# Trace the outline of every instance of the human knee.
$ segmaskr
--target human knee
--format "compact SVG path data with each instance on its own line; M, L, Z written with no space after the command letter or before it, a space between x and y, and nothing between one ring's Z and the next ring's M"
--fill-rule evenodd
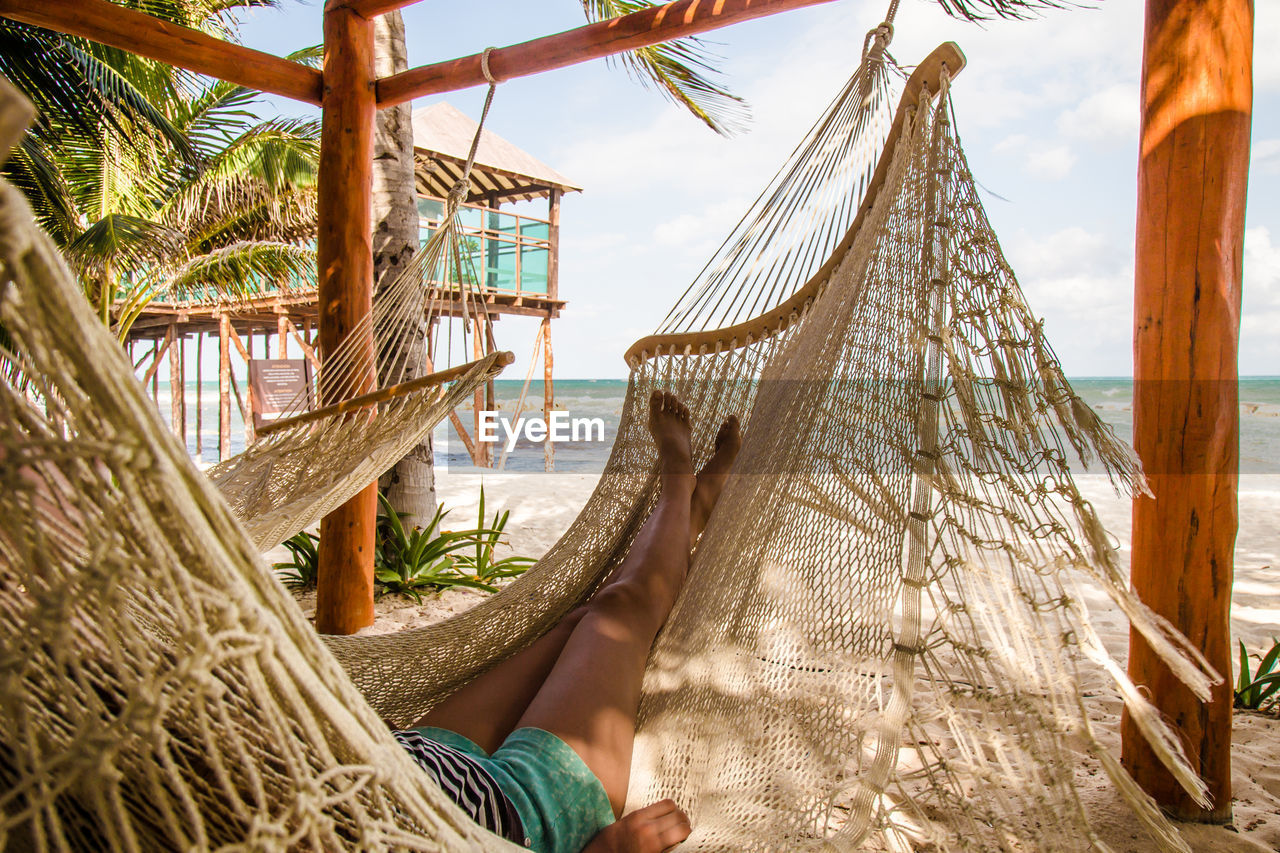
M653 594L647 585L635 579L615 580L599 591L586 606L589 612L602 616L627 618L651 609Z

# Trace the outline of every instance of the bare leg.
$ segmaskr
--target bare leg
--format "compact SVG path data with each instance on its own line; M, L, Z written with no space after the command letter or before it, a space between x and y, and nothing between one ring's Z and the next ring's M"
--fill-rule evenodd
M444 700L424 717L414 723L414 727L429 726L447 729L468 738L490 754L497 749L512 731L547 677L574 628L587 612L586 608L579 608L570 613L557 625L529 646L477 677Z
M737 415L731 415L721 426L716 436L714 452L697 475L695 488L691 500L690 536L689 549L693 550L728 479L731 468L742 442Z
M517 725L548 730L568 742L602 783L616 815L621 815L625 802L643 673L651 645L674 604L688 569L691 496L695 485L689 442L688 411L672 395L655 393L651 401L650 427L659 449L661 491L657 506L638 534L629 553L607 586L587 605L587 612L572 632L556 664Z
M548 677L572 633L589 608L582 607L570 613L554 628L525 649L476 678L446 699L414 725L444 728L465 736L489 752L493 752L518 725L531 725L521 719ZM721 428L716 440L716 451L697 476L690 500L691 507L688 526L690 547L697 539L724 484L729 469L741 443L736 417L731 417ZM615 570L597 596L615 582L634 574L634 561L628 559ZM640 553L646 533L642 531L631 553ZM659 397L658 410L664 407L667 398ZM664 468L664 499L667 494ZM681 451L687 455L687 449L678 448L677 457Z

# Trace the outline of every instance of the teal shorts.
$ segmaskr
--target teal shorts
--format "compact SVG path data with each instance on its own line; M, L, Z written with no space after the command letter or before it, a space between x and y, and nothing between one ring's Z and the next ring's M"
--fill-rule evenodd
M525 846L539 853L579 853L601 829L616 821L603 785L571 747L558 737L542 729L527 727L514 730L491 756L468 738L449 730L431 727L421 727L414 730L428 738L474 757L492 777L511 802L520 818L526 835Z

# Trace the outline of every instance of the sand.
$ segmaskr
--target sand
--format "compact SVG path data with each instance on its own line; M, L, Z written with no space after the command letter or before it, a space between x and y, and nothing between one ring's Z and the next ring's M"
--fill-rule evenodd
M448 520L455 526L475 521L480 484L484 484L489 511L501 507L512 512L507 529L510 552L536 557L544 553L571 523L595 486L596 475L500 473L463 469L437 473L439 496L453 511ZM1234 731L1233 757L1234 825L1227 827L1180 825L1180 831L1194 851L1280 851L1280 718L1238 711ZM1269 646L1273 636L1280 637L1280 494L1280 475L1243 476L1240 491L1240 529L1237 541L1231 637L1242 639L1252 652ZM1118 853L1147 853L1156 849L1095 767L1083 760L1078 772L1084 800L1104 841ZM388 595L377 602L377 623L361 633L384 633L430 624L466 609L482 599L481 593L459 590L429 598L421 605ZM1124 561L1128 560L1130 536L1129 500L1115 496L1104 476L1085 475L1076 482L1117 541ZM1128 641L1127 621L1098 588L1083 589L1095 627L1110 651L1123 661ZM1112 700L1099 711L1104 740L1116 755L1119 750L1119 702ZM314 612L314 597L305 595L299 602L310 616Z

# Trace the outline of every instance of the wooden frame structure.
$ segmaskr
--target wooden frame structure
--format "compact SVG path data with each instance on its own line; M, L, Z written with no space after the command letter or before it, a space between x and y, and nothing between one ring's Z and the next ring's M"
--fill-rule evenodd
M324 64L321 72L100 0L52 0L34 5L25 0L0 0L0 16L76 35L249 87L322 106L318 215L319 334L320 352L331 352L371 308L372 286L371 197L374 117L377 109L430 93L469 87L483 81L479 55L408 71L380 81L374 73L372 19L413 0L327 0L324 10ZM832 0L677 0L672 3L491 52L489 65L498 80L523 76L723 27L733 23ZM324 633L350 634L373 622L373 538L376 514L376 483L322 520L316 629ZM365 391L375 387L372 337L361 344L367 357ZM230 357L223 346L221 362L225 373ZM222 317L219 328L228 328L231 319ZM550 350L544 360L550 373Z
M1153 477L1157 502L1134 502L1134 584L1140 595L1197 642L1220 671L1230 675L1230 660L1219 653L1227 632L1238 462L1235 363L1239 318L1243 217L1251 112L1252 0L1147 0L1135 303L1135 444ZM121 8L105 0L0 0L0 15L102 42L187 69L323 106L319 247L321 349L327 352L368 308L372 284L370 229L370 173L374 111L423 95L478 85L483 81L478 54L377 79L373 71L372 18L413 0L329 0L324 9L325 59L322 72ZM489 66L498 80L527 75L830 0L681 0L490 53ZM1179 816L1218 821L1230 815L1230 688L1220 689L1208 706L1183 695L1135 641L1129 671L1179 729L1209 784L1217 806L1204 813L1170 787L1157 763L1126 725L1125 763L1145 788ZM372 621L372 546L374 499L372 487L323 521L318 630L349 634Z

